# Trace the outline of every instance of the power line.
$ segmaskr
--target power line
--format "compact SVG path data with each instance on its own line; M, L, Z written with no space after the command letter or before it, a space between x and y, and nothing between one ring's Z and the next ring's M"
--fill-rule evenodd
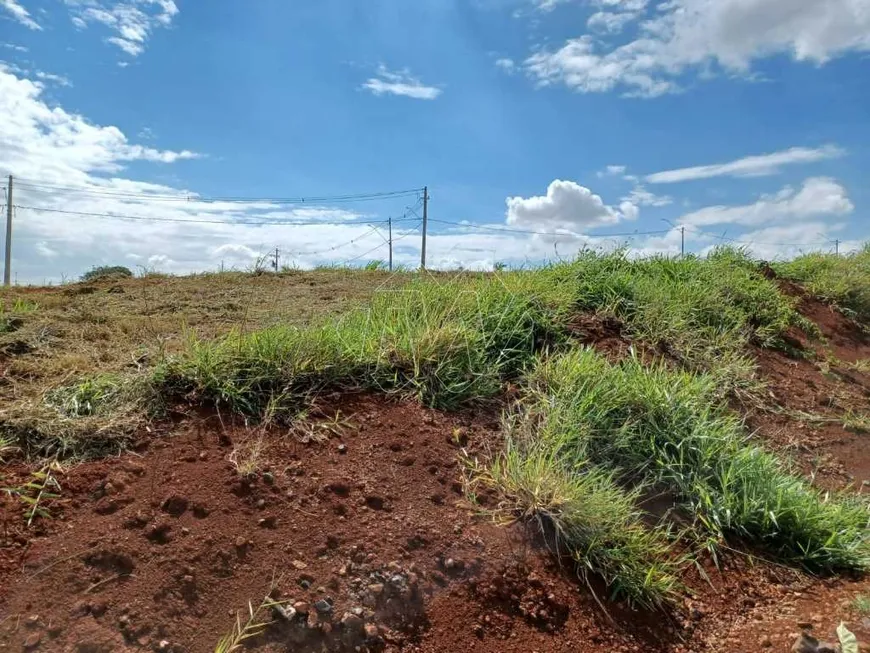
M775 247L809 247L827 244L832 241L821 241L809 243L775 243L760 241L752 241L735 239L726 236L695 228L691 226L685 226L685 228L695 233L705 235L725 241L738 244L751 245L761 245Z
M444 224L479 230L484 230L498 232L554 236L576 236L576 234L517 229L497 227L467 223L462 223L430 218L429 221ZM671 230L659 230L642 232L638 231L612 234L605 234L598 236L590 236L584 235L583 238L600 238L630 236L645 235L658 235L667 233Z
M373 248L361 254L345 260L340 265L345 265L352 262L356 261L374 252L388 244L382 242ZM410 230L398 238L394 239L394 243L399 240L406 237L411 234L415 233L422 223L420 223L412 230Z
M219 224L231 226L236 225L271 225L294 226L316 226L320 225L337 226L349 226L362 224L362 222L346 221L301 221L287 220L249 219L236 221L155 217L157 216L134 216L121 214L76 211L39 207L14 205L15 208L44 212L107 219L114 219L142 221L199 224ZM383 220L374 224L386 224L387 221ZM364 224L371 224L369 220Z
M379 200L419 195L422 189L411 189L351 194L301 196L297 197L244 197L238 196L214 197L177 193L173 194L137 193L78 187L57 185L25 180L19 181L16 177L16 182L20 187L37 190L54 190L94 196L161 201L170 201L216 203L220 202L235 203L305 204L327 202L350 202Z

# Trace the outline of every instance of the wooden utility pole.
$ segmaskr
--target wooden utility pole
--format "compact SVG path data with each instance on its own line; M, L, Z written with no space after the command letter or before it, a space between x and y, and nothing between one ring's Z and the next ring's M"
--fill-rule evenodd
M428 202L429 198L428 193L428 187L424 187L423 200L422 238L421 255L421 270L426 270L426 253L427 235L428 213Z
M388 240L389 248L389 271L392 272L393 268L393 251L392 228L392 220L391 215L388 219L388 232L389 236Z
M4 281L4 285L8 287L11 283L11 262L12 240L13 199L13 176L10 174L8 178L7 197L7 214L6 231L5 254Z
M835 239L835 253L838 257L839 255L839 239Z
M683 225L681 228L681 258L685 258L685 228Z
M273 257L273 268L276 273L279 272L279 249L280 248L276 247Z

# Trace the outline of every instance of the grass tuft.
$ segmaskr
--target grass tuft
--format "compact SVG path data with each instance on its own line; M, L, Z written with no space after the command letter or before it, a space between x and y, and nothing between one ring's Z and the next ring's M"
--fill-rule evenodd
M870 568L870 513L861 498L823 494L793 474L774 456L749 442L741 424L720 402L715 377L671 370L661 365L644 366L635 356L614 366L590 349L579 349L541 363L533 375L533 402L530 412L538 422L537 435L566 465L596 465L617 471L623 483L641 483L667 487L677 495L689 514L695 515L699 526L721 538L731 537L752 542L776 558L818 572Z
M471 470L469 489L476 493L482 486L496 489L502 498L497 513L506 513L517 519L536 523L548 546L558 556L568 555L574 562L579 575L589 584L589 574L603 579L613 600L625 600L634 605L647 608L661 607L674 599L677 593L675 565L669 558L669 542L664 530L647 528L642 521L642 514L636 507L639 493L625 491L615 482L614 473L587 463L563 460L556 451L526 438L527 434L514 431L508 437L506 450L487 467Z
M790 261L777 264L776 269L779 275L803 283L808 291L836 305L843 310L862 320L870 319L870 242L856 252L842 256L831 254L813 253L800 256Z

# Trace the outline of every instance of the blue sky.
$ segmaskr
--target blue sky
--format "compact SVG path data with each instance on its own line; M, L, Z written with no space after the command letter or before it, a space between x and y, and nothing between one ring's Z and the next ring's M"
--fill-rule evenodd
M279 0L0 0L0 173L17 176L14 269L22 283L74 277L94 264L116 263L175 272L251 265L255 257L278 246L298 266L385 258L382 219L405 216L396 226L396 261L411 265L419 260L418 203L414 196L331 202L329 197L427 187L431 188L429 266L488 268L498 261L520 263L573 255L579 248L628 246L637 254L678 253L682 226L690 251L704 252L725 237L751 243L757 255L773 259L842 242L844 252L870 237L866 172L870 164L870 0L393 0L290 2ZM213 198L322 197L302 204L209 201Z

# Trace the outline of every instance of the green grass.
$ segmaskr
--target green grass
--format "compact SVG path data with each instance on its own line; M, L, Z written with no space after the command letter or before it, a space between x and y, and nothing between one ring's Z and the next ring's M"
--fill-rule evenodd
M37 311L39 307L37 303L24 298L15 298L10 301L3 300L0 304L0 334L14 331L17 327L17 322L21 320L21 316L32 314Z
M836 497L821 493L793 474L777 458L749 442L740 420L721 404L715 377L671 370L661 365L645 366L635 357L614 366L590 349L579 349L541 363L532 376L531 405L528 418L537 421L537 436L563 464L595 465L616 471L622 482L668 488L678 496L685 510L696 518L697 526L716 537L751 542L776 558L820 573L848 569L865 570L870 564L870 547L867 505L856 497Z
M866 595L858 595L852 602L852 607L860 616L865 617L870 616L870 596Z
M614 473L583 461L562 459L560 453L540 442L524 429L522 421L513 423L504 453L496 457L491 466L472 468L469 489L475 494L483 486L497 490L501 499L497 513L507 512L512 518L536 523L548 547L558 556L568 555L573 561L580 575L588 584L590 574L602 578L609 589L611 600L624 600L644 608L660 607L677 597L676 568L666 532L660 528L648 528L643 522L643 514L637 509L638 493L624 490L615 482Z
M751 375L752 364L746 357L747 344L754 343L766 347L782 347L784 333L792 324L814 330L794 309L794 300L781 294L776 285L761 274L757 263L743 251L731 248L719 248L705 258L691 256L681 259L661 257L633 260L619 253L607 256L585 253L572 265L578 283L578 307L583 310L594 311L617 317L626 323L630 333L653 345L657 345L693 369L718 371L735 379Z
M306 395L327 386L364 388L413 393L428 405L451 408L471 399L497 395L504 380L516 377L540 349L565 344L571 317L579 311L598 311L624 319L632 333L652 344L663 343L690 368L713 369L730 383L751 378L755 366L744 354L748 341L776 347L787 327L800 321L789 300L758 272L754 263L739 251L722 249L707 258L630 260L621 253L606 255L587 253L575 261L534 270L506 272L494 275L464 274L447 278L421 277L396 292L379 293L366 308L306 328L277 327L252 333L235 332L215 343L189 338L187 353L159 370L159 384L180 393L193 393L206 401L222 404L249 415L260 415L277 401L293 407L305 402Z
M802 283L809 292L837 305L862 320L870 319L870 242L859 251L843 256L816 253L800 256L790 261L776 264L776 272L782 276Z
M444 281L425 279L410 283L403 290L378 294L367 308L306 328L278 327L248 334L234 333L213 343L190 339L187 354L166 364L155 372L158 384L171 393L194 394L201 400L229 407L244 414L262 416L285 405L290 411L304 404L310 394L326 387L377 389L415 395L426 404L451 409L471 399L483 399L498 394L505 379L517 377L541 348L558 345L566 340L566 324L572 304L570 279L558 267L528 275L457 277Z

